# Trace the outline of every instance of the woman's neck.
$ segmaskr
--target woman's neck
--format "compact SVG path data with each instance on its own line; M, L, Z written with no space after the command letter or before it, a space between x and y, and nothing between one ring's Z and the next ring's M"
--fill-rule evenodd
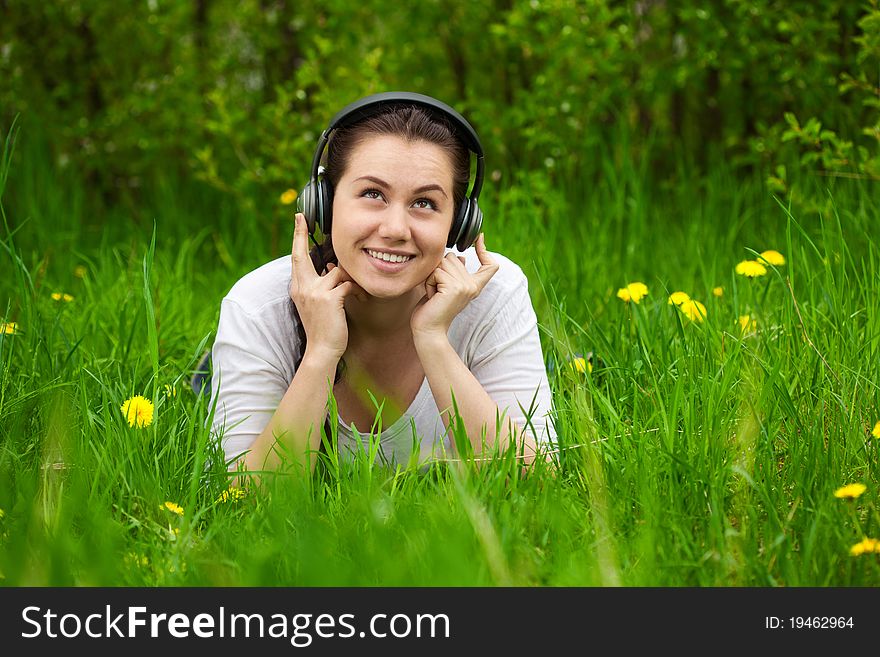
M370 296L363 302L350 295L345 301L345 310L348 318L349 336L349 346L362 346L379 343L393 345L412 341L410 319L413 311L420 300L414 292L410 295L393 299L380 299Z

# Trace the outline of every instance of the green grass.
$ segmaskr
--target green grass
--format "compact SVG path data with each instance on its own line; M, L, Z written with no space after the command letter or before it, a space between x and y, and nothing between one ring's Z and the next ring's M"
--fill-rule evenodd
M263 218L234 213L221 198L193 185L170 185L153 191L144 207L117 207L94 217L82 185L24 138L11 168L4 156L0 319L18 323L15 334L0 334L0 583L14 585L388 585L873 586L880 584L880 556L849 556L849 548L865 536L880 537L878 447L869 431L880 418L880 251L872 236L878 223L877 188L844 180L779 203L758 182L734 179L722 165L709 179L652 185L646 173L606 155L596 166L601 175L592 182L529 178L484 195L487 247L519 261L528 275L547 357L558 364L551 373L562 448L556 477L541 469L524 474L507 458L479 469L438 465L424 472L373 467L364 459L338 469L325 464L314 478L276 477L240 501L217 502L228 481L205 425L211 409L187 387L192 368L213 337L221 297L241 275L286 251L292 224L276 222L277 240ZM780 250L788 262L753 281L734 274L734 264L765 249ZM147 428L129 428L119 409L124 400L139 393L155 401L155 421ZM665 299L681 289L707 306L706 322L691 323ZM618 300L616 290L635 279L646 283L651 293L636 306ZM579 374L563 364L576 351L596 356L592 374ZM835 499L836 488L856 481L868 487L858 500ZM758 330L742 335L736 317L754 315ZM162 508L166 500L182 505L183 517ZM69 292L72 302L53 301L52 292Z

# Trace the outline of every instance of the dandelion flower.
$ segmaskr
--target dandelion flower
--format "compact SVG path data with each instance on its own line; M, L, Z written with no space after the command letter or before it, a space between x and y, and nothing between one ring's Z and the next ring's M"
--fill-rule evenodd
M9 334L13 334L17 332L18 328L17 323L13 322L8 323L4 322L0 324L0 333Z
M73 298L70 294L64 293L56 292L51 294L51 299L58 301L62 300L66 302L69 302L73 300Z
M291 205L296 199L298 195L297 191L293 189L288 189L280 195L280 202L284 205Z
M865 485L860 483L854 483L841 487L834 492L834 496L838 498L842 498L855 499L862 495L867 489Z
M747 277L752 278L765 275L767 271L766 267L760 262L752 260L746 260L737 264L735 269L736 273Z
M648 289L646 285L640 282L634 282L629 284L624 288L619 289L616 296L626 302L631 302L638 304L642 298L648 294Z
M880 439L880 421L878 421L874 426L872 431L871 434L876 438Z
M785 259L783 255L777 251L773 250L766 250L760 254L760 258L764 261L771 265L780 266L785 264Z
M750 333L755 331L757 324L756 319L749 315L743 315L739 316L737 321L739 325L741 333L744 334Z
M668 296L668 305L673 305L680 306L690 300L690 298L688 294L682 291L677 291Z
M228 489L223 491L217 499L216 503L236 502L246 497L246 491L240 487L230 486Z
M138 395L127 400L122 404L121 409L127 420L130 426L146 427L152 424L154 407L152 402L142 396Z
M858 556L867 553L880 553L880 540L871 538L864 538L862 541L854 545L850 549L850 554L853 556Z
M86 267L83 265L79 265L74 268L73 273L77 278L84 279L86 275L87 271Z
M680 305L679 309L691 320L699 323L703 322L707 315L705 306L701 302L691 299L689 299Z
M123 560L125 564L130 566L132 565L142 567L147 567L149 564L149 558L145 555L139 555L134 552L128 552L125 556Z
M568 363L570 369L579 373L592 372L593 368L592 363L582 357L576 357Z
M713 288L712 293L715 297L719 297L719 298L723 296L723 288L719 286Z
M175 397L177 393L176 387L170 384L164 384L164 390L166 397Z
M184 511L182 507L175 503L170 501L166 501L160 508L164 508L171 512L181 516L184 515Z

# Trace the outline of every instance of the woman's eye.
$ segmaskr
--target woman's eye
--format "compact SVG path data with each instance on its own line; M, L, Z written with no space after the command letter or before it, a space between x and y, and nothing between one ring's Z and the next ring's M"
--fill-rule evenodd
M425 198L423 198L416 201L415 204L421 209L436 209L436 205L430 200ZM426 205L419 205L424 204Z
M372 189L368 189L362 192L362 196L371 199L380 199L382 195L378 190Z

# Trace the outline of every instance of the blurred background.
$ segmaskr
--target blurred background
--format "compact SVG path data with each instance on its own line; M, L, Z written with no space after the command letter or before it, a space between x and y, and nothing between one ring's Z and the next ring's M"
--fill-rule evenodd
M218 221L252 218L267 251L287 248L292 208L278 201L282 192L303 186L318 135L337 109L361 96L387 90L411 90L435 96L458 108L475 126L483 139L492 180L487 195L516 186L532 195L580 193L605 181L611 168L629 163L658 185L694 182L721 162L737 176L758 176L771 192L785 195L802 175L880 180L880 11L877 0L638 0L485 0L477 1L300 0L58 1L1 0L0 5L0 126L5 136L17 115L21 136L5 201L11 223L24 216L65 226L58 208L16 207L16 197L33 199L31 185L69 186L66 201L84 209L96 231L107 221L102 208L121 208L137 223L150 223L163 199L194 198L215 204Z

